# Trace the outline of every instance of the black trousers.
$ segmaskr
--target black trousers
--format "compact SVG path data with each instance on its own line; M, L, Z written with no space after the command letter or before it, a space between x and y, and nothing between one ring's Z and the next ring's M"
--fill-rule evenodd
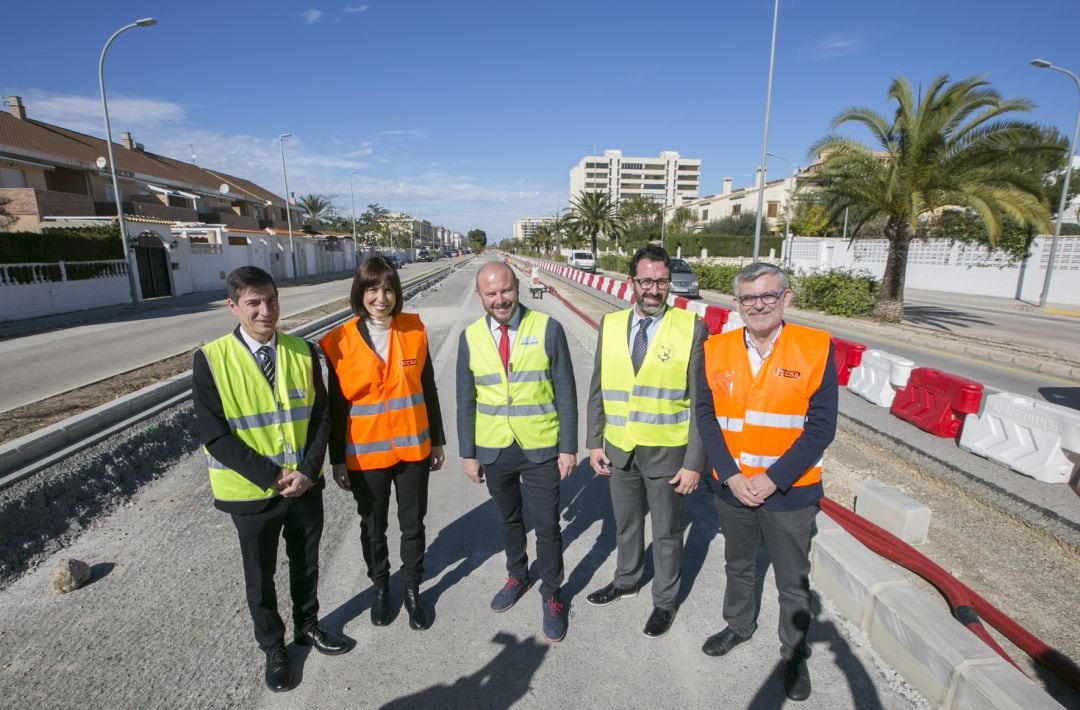
M298 498L279 498L269 510L256 514L231 516L238 533L242 557L247 601L253 622L256 641L264 652L284 641L284 624L278 611L275 581L279 538L284 536L289 569L289 581L294 631L316 625L319 606L317 595L319 560L319 548L323 526L323 509L322 490L313 488Z
M769 553L779 597L779 620L778 627L782 658L790 659L797 654L809 657L810 651L806 639L811 617L809 581L809 552L817 506L791 511L769 511L763 507L751 508L734 506L716 498L715 503L721 529L725 538L726 584L723 613L725 621L740 636L749 637L756 629L756 555L759 543L763 540Z
M421 583L426 545L424 519L427 510L430 461L429 457L419 462L400 462L391 468L358 472L348 471L350 486L361 520L361 538L364 558L369 577L375 586L381 587L387 584L390 574L390 567L387 537L389 506L392 487L396 495L397 515L401 533L400 552L404 582L407 586Z
M563 548L559 512L559 494L560 480L556 458L539 464L529 461L518 444L514 443L501 451L495 462L484 466L485 479L499 515L507 558L506 568L509 576L521 580L527 579L529 565L527 551L522 489L528 502L529 522L536 532L536 552L541 578L540 592L546 597L560 588L563 581Z

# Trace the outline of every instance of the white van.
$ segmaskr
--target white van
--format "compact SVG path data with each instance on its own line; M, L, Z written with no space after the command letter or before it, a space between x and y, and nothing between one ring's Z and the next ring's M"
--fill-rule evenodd
M591 252L587 251L571 251L567 260L568 265L586 272L595 273L596 269L596 264Z

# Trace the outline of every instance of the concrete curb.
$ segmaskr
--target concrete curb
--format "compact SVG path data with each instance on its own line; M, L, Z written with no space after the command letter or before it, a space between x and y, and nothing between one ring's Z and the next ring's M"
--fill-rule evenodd
M849 620L865 634L883 660L896 670L934 706L945 708L1056 708L1062 707L1021 672L998 655L957 621L935 600L911 584L906 577L865 547L825 514L819 514L811 550L812 578L815 587Z

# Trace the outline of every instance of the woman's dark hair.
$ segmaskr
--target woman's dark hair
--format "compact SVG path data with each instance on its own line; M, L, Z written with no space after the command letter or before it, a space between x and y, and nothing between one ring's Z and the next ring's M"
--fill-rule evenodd
M397 272L387 259L381 255L375 255L365 260L355 272L350 294L350 305L354 314L362 318L370 316L363 304L363 296L367 289L376 286L390 285L394 293L395 301L391 314L396 315L402 311L404 299L400 279Z

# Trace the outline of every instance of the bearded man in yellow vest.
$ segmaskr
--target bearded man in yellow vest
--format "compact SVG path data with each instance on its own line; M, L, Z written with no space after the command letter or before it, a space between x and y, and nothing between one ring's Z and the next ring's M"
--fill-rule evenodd
M286 540L295 642L330 655L348 652L352 644L318 625L318 554L323 524L322 469L328 439L327 396L315 348L304 340L275 330L280 314L277 288L271 276L259 268L245 265L227 275L228 307L240 325L231 333L197 350L193 362L193 400L199 435L207 457L214 506L230 514L239 536L247 599L258 644L266 655L265 681L270 690L280 692L293 688L291 666L284 640L285 627L278 611L274 579L279 537Z
M617 560L613 582L586 597L593 606L604 606L635 594L644 569L644 519L647 504L651 522L654 575L652 586L653 609L642 632L653 639L665 635L674 620L681 576L683 545L682 498L697 489L706 460L690 405L702 369L702 346L708 334L704 323L692 312L668 307L666 301L670 284L670 256L661 246L651 244L635 252L629 267L629 279L634 295L635 307L605 315L600 325L588 407L587 443L592 468L598 475L610 477L609 487L616 524Z
M457 429L465 474L475 483L485 482L498 510L507 558L507 579L490 604L497 614L509 610L531 586L523 510L523 490L530 523L535 531L540 583L543 636L551 643L561 641L567 631L567 609L560 593L564 576L562 540L559 514L560 482L575 469L577 445L577 403L575 377L563 327L554 319L519 305L519 281L508 264L489 261L479 269L475 287L486 314L463 331L459 344L457 367Z
M705 379L694 409L718 489L715 503L725 540L726 584L723 612L727 627L707 639L702 650L710 656L723 656L754 634L757 615L756 560L759 541L765 541L779 593L779 633L783 663L782 681L787 697L798 702L811 696L811 683L807 662L810 652L806 639L812 613L809 588L809 551L821 490L822 455L835 436L838 400L838 385L829 333L785 322L782 314L793 298L785 271L771 264L757 263L744 267L733 279L735 305L746 326L710 338L705 345Z

